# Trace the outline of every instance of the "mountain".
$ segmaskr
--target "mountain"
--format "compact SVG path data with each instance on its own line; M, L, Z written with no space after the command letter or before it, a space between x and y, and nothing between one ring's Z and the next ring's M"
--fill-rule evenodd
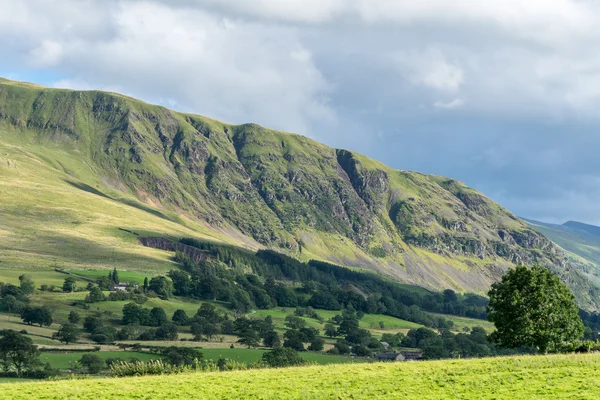
M185 236L221 241L251 249L272 248L303 260L319 259L389 275L404 283L437 290L446 288L483 293L509 266L519 263L541 263L554 271L573 289L582 308L597 308L599 293L586 277L576 270L553 243L496 203L455 179L396 170L352 151L334 149L303 136L267 129L255 124L232 125L196 115L175 112L114 93L52 89L0 79L0 266L108 267L118 262L127 268L168 269L172 261L162 252L139 246L136 235Z
M543 234L564 250L572 264L592 281L600 286L600 227L595 226L573 221L569 221L561 225L544 223L537 221L524 219L534 229Z

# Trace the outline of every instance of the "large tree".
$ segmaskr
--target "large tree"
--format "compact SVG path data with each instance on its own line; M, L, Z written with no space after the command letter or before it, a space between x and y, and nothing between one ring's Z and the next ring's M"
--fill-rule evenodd
M41 326L50 326L53 322L52 315L50 311L47 307L28 307L22 311L21 315L21 319L26 323L30 325L37 324Z
M53 334L53 338L65 343L66 344L75 342L79 339L80 331L74 324L70 323L62 324L57 332Z
M537 266L529 268L524 266L519 266L510 270L503 276L501 281L494 284L489 292L490 302L488 308L489 320L495 324L496 330L492 335L492 339L499 345L506 348L531 347L542 353L559 350L561 346L576 341L583 336L584 326L578 314L578 308L574 301L574 297L569 288L547 269Z
M72 293L75 289L76 280L72 277L66 277L64 281L62 287L63 292Z
M37 346L33 344L32 339L13 330L0 330L0 361L3 365L5 372L13 368L17 371L18 377L22 376L23 371L27 369L35 366L39 363Z

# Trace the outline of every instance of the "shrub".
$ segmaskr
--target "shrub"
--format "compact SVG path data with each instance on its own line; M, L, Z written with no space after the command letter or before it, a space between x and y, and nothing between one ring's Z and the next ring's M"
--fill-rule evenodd
M302 365L307 362L300 356L298 352L290 348L286 347L281 347L263 354L262 359L263 362L270 367L281 367Z

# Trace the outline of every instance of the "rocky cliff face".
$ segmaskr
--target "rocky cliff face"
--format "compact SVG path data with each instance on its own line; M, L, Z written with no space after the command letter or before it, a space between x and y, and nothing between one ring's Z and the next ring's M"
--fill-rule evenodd
M555 246L516 217L479 193L452 179L396 170L350 151L333 149L302 136L269 130L254 124L234 126L194 115L182 114L111 93L56 90L0 81L0 125L20 132L20 140L35 141L70 152L83 159L96 176L106 184L137 196L141 200L191 216L216 229L251 238L264 246L282 250L301 258L320 258L349 265L373 269L409 283L435 289L449 288L482 292L511 264L538 263L548 266L573 288L582 304L592 305L597 295L595 289L569 265ZM85 181L89 176L70 170L71 178Z

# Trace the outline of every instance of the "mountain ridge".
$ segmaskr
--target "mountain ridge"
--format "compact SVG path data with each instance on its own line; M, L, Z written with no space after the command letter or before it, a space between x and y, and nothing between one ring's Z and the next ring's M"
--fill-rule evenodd
M598 292L567 261L553 244L506 210L457 180L394 169L352 151L332 148L300 135L271 130L256 124L233 125L192 114L180 113L124 96L100 91L78 91L44 88L36 85L0 80L0 135L5 155L20 151L28 156L19 160L34 169L51 169L64 184L86 192L85 196L127 197L121 201L154 215L171 214L167 219L188 229L245 247L278 249L302 259L314 258L385 273L403 282L437 290L447 288L483 293L511 265L522 263L540 263L548 266L575 290L581 304L594 308Z

